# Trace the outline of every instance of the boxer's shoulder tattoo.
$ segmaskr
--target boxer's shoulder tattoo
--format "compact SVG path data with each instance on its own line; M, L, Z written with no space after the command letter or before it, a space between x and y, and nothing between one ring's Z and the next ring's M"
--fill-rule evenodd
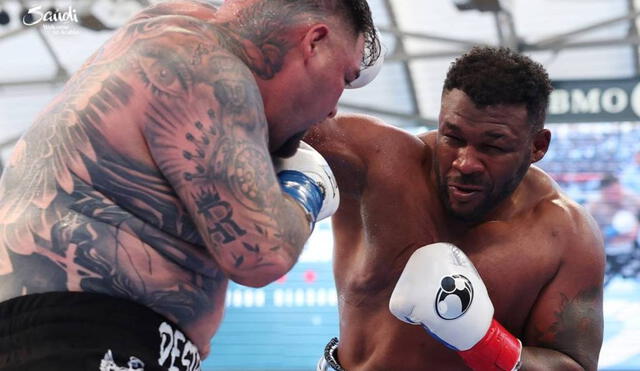
M140 48L139 60L133 65L134 69L144 86L155 96L162 97L171 97L176 98L188 93L192 82L193 76L186 61L177 54L157 44L151 44Z
M556 319L549 329L549 332L555 334L555 340L563 343L572 341L576 335L575 331L579 331L582 334L589 334L598 323L599 311L594 308L599 301L601 289L594 287L579 292L575 297L571 298L561 293L561 305L554 314Z
M577 359L580 363L587 362L594 363L597 359L597 354L592 353L597 350L591 347L596 346L602 333L602 315L601 311L602 287L592 287L580 291L573 299L561 293L560 305L553 314L554 320L547 329L536 328L535 340L538 344L561 351L576 357L592 357L588 359Z

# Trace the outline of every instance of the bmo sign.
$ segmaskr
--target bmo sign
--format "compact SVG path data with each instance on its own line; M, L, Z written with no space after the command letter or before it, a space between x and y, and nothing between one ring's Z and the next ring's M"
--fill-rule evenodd
M604 122L627 121L640 121L640 79L623 79L619 80L593 80L553 81L554 89L551 95L548 109L547 122Z

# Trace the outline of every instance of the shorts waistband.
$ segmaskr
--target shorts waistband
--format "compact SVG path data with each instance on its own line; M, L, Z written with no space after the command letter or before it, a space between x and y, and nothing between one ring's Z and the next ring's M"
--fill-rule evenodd
M46 364L54 358L62 364L97 363L94 369L101 370L101 362L107 366L114 367L136 360L145 365L144 370L178 370L193 371L200 370L200 356L197 348L174 323L151 309L129 300L100 294L79 292L51 292L17 297L0 303L0 365L21 370L23 364ZM77 369L69 366L69 370Z
M330 370L339 371L346 371L339 363L337 356L337 349L339 341L338 338L334 337L328 343L325 347L323 355L318 364L317 371L332 371Z

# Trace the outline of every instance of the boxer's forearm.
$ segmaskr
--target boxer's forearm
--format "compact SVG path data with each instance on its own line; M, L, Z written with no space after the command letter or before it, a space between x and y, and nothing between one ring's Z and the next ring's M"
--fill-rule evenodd
M309 235L317 221L330 217L337 209L339 204L339 192L331 170L323 157L308 144L301 142L295 154L288 158L274 158L274 166L282 192L276 192L266 199L274 203L263 216L272 221L270 228L260 228L256 241L262 243L266 240L275 248L260 250L257 244L254 250L258 255L254 256L253 264L258 271L254 272L241 271L245 275L229 275L236 281L253 286L266 284L278 278L290 270L297 260ZM249 246L243 241L243 246Z
M523 349L521 359L521 371L550 371L554 370L563 371L593 371L597 370L597 365L582 365L567 354L551 349L546 348L525 346Z
M229 278L237 283L252 287L262 287L276 280L288 272L297 261L311 232L309 223L301 207L292 199L283 195L280 202L273 202L270 214L265 214L262 221L254 219L238 225L238 229L242 229L241 236L236 234L235 239L226 245L210 239L210 245L220 261L226 261L232 263L226 265L225 271Z

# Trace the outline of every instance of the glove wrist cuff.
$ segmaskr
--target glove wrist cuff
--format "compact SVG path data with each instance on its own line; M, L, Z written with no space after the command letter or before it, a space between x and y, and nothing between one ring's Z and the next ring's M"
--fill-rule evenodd
M322 207L324 196L322 189L315 181L306 175L299 171L289 170L285 170L278 173L278 179L283 191L295 199L302 207L307 215L310 225L310 230L312 230Z
M482 339L475 345L471 348L465 351L459 351L458 353L472 370L511 371L519 369L522 346L521 341L507 331L500 323L493 319L488 331Z

